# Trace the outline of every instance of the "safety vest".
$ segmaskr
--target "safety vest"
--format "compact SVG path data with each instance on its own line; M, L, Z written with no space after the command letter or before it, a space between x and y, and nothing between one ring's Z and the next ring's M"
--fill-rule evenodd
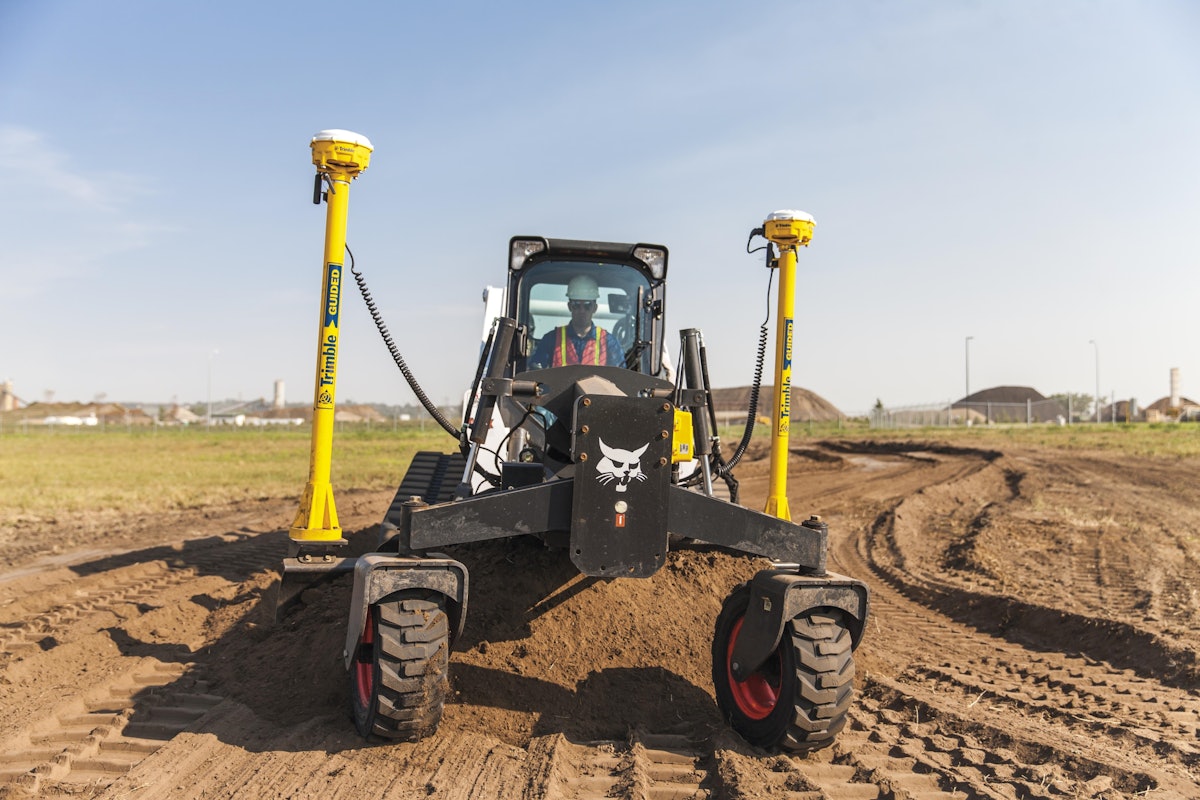
M585 346L581 357L577 357L574 345L568 342L567 326L563 326L558 329L551 365L555 367L579 364L591 364L600 365L607 364L607 349L606 338L600 326L594 326L594 337L588 340Z

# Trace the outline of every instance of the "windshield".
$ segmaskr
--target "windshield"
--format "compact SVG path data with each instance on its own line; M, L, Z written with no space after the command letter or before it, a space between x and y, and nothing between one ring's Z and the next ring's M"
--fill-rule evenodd
M649 312L651 288L647 277L636 268L623 264L585 261L544 261L527 267L522 277L517 302L517 318L527 329L526 370L580 363L625 367L651 373L651 316Z

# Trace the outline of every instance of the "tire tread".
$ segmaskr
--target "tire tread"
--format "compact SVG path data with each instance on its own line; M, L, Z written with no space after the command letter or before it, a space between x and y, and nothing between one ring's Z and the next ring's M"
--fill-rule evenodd
M713 675L718 703L724 716L736 731L752 744L771 750L795 753L806 753L831 745L846 724L853 697L854 666L852 637L845 612L835 608L821 607L810 609L787 622L776 655L785 671L779 703L768 717L754 720L740 710L728 684L730 680L725 664L733 628L745 614L750 602L750 586L742 583L726 599L717 621L713 645Z
M392 740L416 741L434 732L439 724L448 692L449 624L444 598L437 593L421 591L409 596L379 603L375 658L377 663L375 689L369 708L362 708L352 689L351 701L356 723L362 733Z

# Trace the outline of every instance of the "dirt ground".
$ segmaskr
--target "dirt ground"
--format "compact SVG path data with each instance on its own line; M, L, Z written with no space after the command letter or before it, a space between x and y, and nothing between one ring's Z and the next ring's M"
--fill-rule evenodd
M0 797L93 798L780 798L1200 798L1200 461L1014 446L998 451L930 443L901 445L829 442L793 450L789 496L793 515L819 513L831 524L831 568L871 584L871 620L857 656L857 696L849 724L833 747L801 759L758 752L729 731L716 710L710 674L710 634L724 596L766 563L691 546L673 551L667 567L648 580L593 581L577 575L561 555L525 538L463 547L451 552L471 568L470 616L451 658L452 697L437 735L417 743L366 743L357 736L346 712L346 680L341 660L349 588L346 578L306 591L302 606L278 625L265 625L260 602L282 554L295 500L277 500L148 518L101 515L43 521L0 532L8 562L0 586ZM340 519L357 547L366 547L390 499L386 493L339 492ZM744 503L757 508L765 496L766 462L757 459L740 467Z

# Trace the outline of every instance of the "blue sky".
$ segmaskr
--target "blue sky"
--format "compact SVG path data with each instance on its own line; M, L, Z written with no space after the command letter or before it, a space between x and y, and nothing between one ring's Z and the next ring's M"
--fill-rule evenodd
M0 0L0 223L6 326L0 369L22 398L203 401L210 372L214 397L270 397L274 380L285 379L290 402L309 400L313 378L324 212L311 204L310 137L321 128L346 128L368 136L376 148L370 168L352 187L348 239L404 355L435 401L457 399L474 373L485 285L503 281L507 240L513 233L663 243L671 250L667 329L702 328L714 384L749 383L757 333L767 309L767 270L744 250L747 233L776 208L803 208L818 219L814 243L800 255L798 279L799 334L793 380L853 414L881 399L890 406L957 399L965 392L966 337L970 335L970 388L1025 384L1044 392L1094 392L1098 342L1101 392L1148 403L1167 394L1170 367L1181 368L1184 394L1200 398L1200 236L1200 6L1183 2L970 2L242 3L60 2ZM356 295L343 311L339 401L406 403L412 399Z

